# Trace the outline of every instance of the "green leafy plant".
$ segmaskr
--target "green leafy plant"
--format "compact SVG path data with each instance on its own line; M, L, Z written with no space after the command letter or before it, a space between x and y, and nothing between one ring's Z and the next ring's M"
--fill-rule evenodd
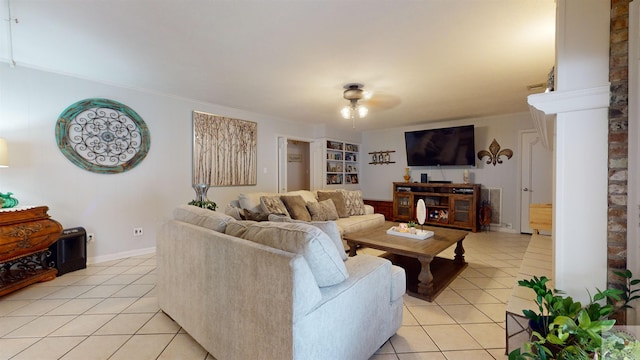
M214 211L216 210L217 206L216 202L210 201L203 201L193 200L188 203L188 205L190 205L197 206L202 208L207 209Z
M590 296L590 302L584 306L570 297L560 297L561 291L548 288L546 284L550 280L543 276L539 278L534 276L531 280L522 280L518 282L519 286L531 288L536 294L535 301L538 307L537 312L533 310L523 310L523 314L529 319L532 327L532 334L531 341L525 345L525 353L520 349L516 349L509 354L509 360L515 360L538 359L542 360L553 359L559 360L580 359L592 359L594 354L598 354L606 348L609 337L603 337L615 324L615 319L608 319L617 312L630 307L629 302L640 298L637 294L640 289L632 289L633 286L640 284L640 280L631 280L632 274L628 271L615 273L626 280L626 285L621 289L610 288L603 291L598 289L595 295ZM640 350L638 342L634 339L630 346ZM541 326L537 329L533 329L534 322ZM615 350L619 345L610 345Z
M407 226L410 228L416 227L417 226L416 222L411 221L409 222L408 222Z

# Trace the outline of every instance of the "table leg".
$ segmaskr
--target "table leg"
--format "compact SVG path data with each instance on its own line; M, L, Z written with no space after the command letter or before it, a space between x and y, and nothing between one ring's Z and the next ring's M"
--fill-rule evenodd
M349 241L347 241L347 245L349 246L349 256L351 257L356 256L356 253L357 243Z
M465 263L464 256L465 251L462 243L464 239L463 240L459 240L457 243L455 251L455 256L454 261L457 263Z
M418 278L419 282L418 287L418 293L426 295L433 293L433 276L431 272L430 265L435 256L426 255L424 256L419 256L418 259L421 265L421 269Z

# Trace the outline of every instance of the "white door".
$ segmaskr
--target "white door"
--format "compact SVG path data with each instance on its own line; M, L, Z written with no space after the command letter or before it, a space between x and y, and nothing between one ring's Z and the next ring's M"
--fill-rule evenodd
M520 232L532 234L532 230L529 226L529 205L532 203L552 203L552 198L553 154L551 150L543 147L537 132L534 131L530 132L522 132L520 142L521 184L520 188L521 198L520 202L521 206Z

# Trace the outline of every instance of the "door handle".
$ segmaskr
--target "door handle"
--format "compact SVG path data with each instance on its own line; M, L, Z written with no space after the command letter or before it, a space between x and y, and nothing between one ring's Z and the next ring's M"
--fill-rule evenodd
M523 190L523 191L527 192L525 191L529 191L529 189L525 187Z

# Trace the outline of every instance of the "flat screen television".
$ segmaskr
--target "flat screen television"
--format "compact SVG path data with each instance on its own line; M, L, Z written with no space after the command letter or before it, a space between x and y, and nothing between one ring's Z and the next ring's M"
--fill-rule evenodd
M405 132L405 141L408 166L475 166L474 125L463 126L433 129Z

